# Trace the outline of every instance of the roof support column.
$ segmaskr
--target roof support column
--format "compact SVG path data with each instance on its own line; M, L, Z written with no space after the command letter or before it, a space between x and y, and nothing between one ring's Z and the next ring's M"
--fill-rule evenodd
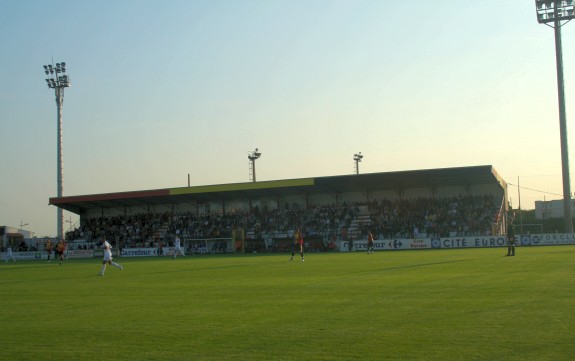
M365 190L366 203L369 203L370 202L371 194L370 190L368 189Z

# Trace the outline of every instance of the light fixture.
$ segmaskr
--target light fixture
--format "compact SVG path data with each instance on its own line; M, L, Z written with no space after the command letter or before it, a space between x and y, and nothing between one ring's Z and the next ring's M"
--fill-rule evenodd
M572 211L570 184L569 158L567 134L564 86L561 33L561 27L574 18L573 0L550 1L548 0L536 0L537 21L554 29L555 41L557 80L559 111L560 135L560 140L562 171L563 193L564 221L564 232L568 234L573 234Z
M256 182L256 177L255 160L259 159L261 156L261 152L259 152L258 148L255 148L255 150L248 154L248 158L250 161L250 174L252 182Z
M356 154L355 153L353 158L355 162L356 174L359 174L359 162L362 162L363 156L361 153L362 152L360 152Z
M52 64L44 65L43 67L46 74L50 77L45 80L49 89L54 89L55 93L57 108L57 192L57 197L63 197L63 181L62 130L62 112L64 96L64 89L71 86L70 78L64 74L66 71L64 62L56 63L55 68ZM63 239L64 234L63 229L63 209L58 206L57 213L57 231L59 239ZM55 76L51 76L56 72Z
M539 23L547 24L552 22L559 21L571 21L574 17L574 7L573 0L552 1L544 0L536 0L537 19Z

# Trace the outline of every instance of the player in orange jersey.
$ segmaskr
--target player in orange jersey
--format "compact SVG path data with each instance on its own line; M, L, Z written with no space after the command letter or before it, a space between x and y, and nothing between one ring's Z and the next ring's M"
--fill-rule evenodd
M66 244L61 238L58 243L56 245L56 257L60 258L59 259L59 265L61 265L64 260L64 255L66 248Z
M49 263L52 253L53 246L52 242L50 238L47 238L45 244L45 250L47 253L47 259Z
M294 255L296 251L296 249L299 250L301 256L301 260L303 263L304 259L304 251L303 253L304 247L304 243L303 236L299 228L298 227L294 233L294 241L292 250L292 254L290 260L290 261L293 260Z

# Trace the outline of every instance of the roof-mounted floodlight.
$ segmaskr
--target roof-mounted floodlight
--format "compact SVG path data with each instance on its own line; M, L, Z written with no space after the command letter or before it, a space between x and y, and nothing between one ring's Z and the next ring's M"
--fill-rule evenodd
M258 148L255 148L255 151L251 152L248 156L249 159L253 161L254 160L259 159L257 158L261 157L261 152L258 151Z
M253 182L256 182L256 177L255 160L259 159L261 155L261 151L260 153L257 147L255 150L248 154L248 158L250 161L250 173Z
M359 174L359 162L363 162L362 161L363 156L360 151L359 153L355 154L354 155L353 159L355 162L356 175L357 174Z

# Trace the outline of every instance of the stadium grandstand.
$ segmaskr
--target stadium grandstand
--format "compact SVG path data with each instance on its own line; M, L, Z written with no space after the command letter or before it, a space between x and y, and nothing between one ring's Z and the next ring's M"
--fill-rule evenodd
M508 209L507 185L491 165L363 174L212 185L49 198L49 203L80 216L79 226L65 233L69 242L80 241L83 247L92 247L95 241L104 236L121 248L132 247L156 247L160 244L170 246L176 235L183 239L188 252L199 253L240 252L284 252L289 246L295 229L300 226L306 237L306 251L336 251L342 242L365 239L367 232L371 231L380 239L463 236L488 236L504 234L505 227L503 214Z

